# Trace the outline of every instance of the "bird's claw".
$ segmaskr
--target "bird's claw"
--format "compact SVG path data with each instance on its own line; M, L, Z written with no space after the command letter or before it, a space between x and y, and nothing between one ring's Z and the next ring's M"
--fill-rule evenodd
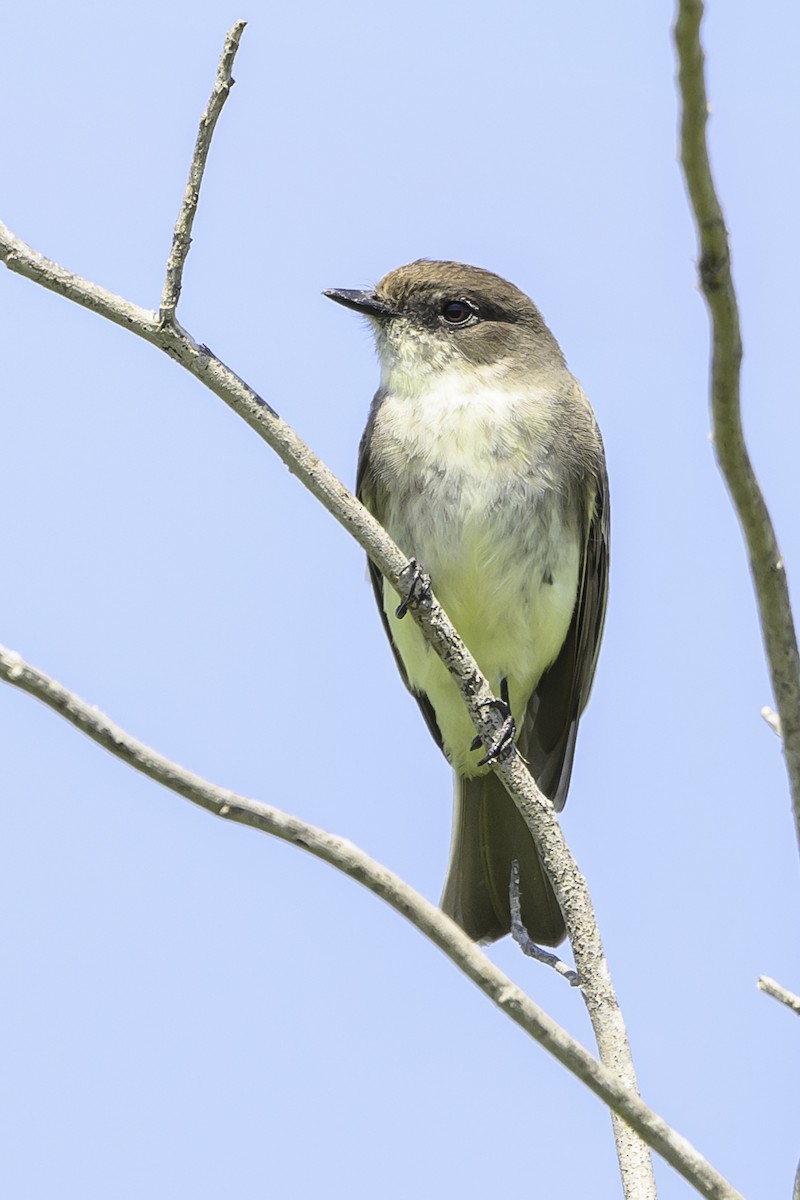
M486 749L486 753L477 765L482 766L504 760L513 750L516 739L516 724L510 709L507 678L502 678L501 683L501 699L493 699L487 702L487 706L496 709L501 716L501 723L497 731ZM483 738L479 735L474 738L470 748L475 751L484 744Z
M406 615L410 608L414 608L431 598L431 585L430 576L426 574L415 559L411 558L406 569L412 575L407 598L396 607L395 615L399 621Z

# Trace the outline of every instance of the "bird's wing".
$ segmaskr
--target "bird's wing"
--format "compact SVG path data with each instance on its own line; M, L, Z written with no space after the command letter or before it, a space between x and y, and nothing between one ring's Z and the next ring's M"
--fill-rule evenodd
M425 695L417 693L410 685L405 667L395 645L384 607L384 579L378 568L368 559L369 574L379 613L402 679L419 706L426 723L439 748L443 750L443 743L433 707ZM380 397L380 391L375 398L367 425L360 443L359 450L356 483L356 494L358 498L378 521L382 521L383 511L379 485L370 466L368 453L373 424L373 416Z
M578 723L589 697L596 667L605 616L608 584L609 538L609 505L607 476L604 466L598 474L597 484L585 534L577 599L571 623L563 646L556 660L543 675L527 707L520 732L519 747L542 791L551 798L557 810L563 809L570 780Z

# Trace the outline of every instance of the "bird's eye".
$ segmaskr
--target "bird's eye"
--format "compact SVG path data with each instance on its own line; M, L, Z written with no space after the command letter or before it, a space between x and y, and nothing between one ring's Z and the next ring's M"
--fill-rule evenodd
M445 303L442 309L442 316L446 322L454 326L462 326L467 324L473 317L477 315L477 310L474 305L464 300L453 300Z

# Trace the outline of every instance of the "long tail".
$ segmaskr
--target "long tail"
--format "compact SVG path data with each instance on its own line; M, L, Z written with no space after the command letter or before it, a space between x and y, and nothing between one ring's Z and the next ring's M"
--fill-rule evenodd
M453 833L449 867L440 906L476 941L488 943L510 932L509 884L513 859L519 863L522 920L535 943L557 946L565 936L564 920L554 893L542 866L533 838L509 795L493 773L470 780L456 775Z

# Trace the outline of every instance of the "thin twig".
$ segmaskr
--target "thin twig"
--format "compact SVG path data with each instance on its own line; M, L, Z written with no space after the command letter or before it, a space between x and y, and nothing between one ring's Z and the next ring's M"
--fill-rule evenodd
M759 989L771 996L787 1007L796 1014L800 1016L800 997L787 989L770 977L760 976L757 982Z
M169 760L136 739L49 676L24 661L19 654L0 646L0 678L37 698L109 752L152 779L220 817L261 830L308 851L364 885L427 935L497 1006L581 1080L695 1187L699 1194L712 1200L743 1200L740 1193L733 1189L685 1139L672 1129L634 1093L624 1088L616 1077L515 985L451 919L387 868L350 843L264 803L213 785Z
M577 972L556 955L535 943L531 938L521 916L520 877L518 860L514 859L512 865L509 892L511 923L511 936L525 955L553 969L574 987L580 986Z
M173 321L181 291L183 272L191 244L191 233L197 209L201 184L216 123L233 84L232 67L246 23L240 19L229 29L220 59L214 86L206 108L201 117L187 184L174 230L172 245L167 264L160 308L160 320L165 323Z
M770 516L748 455L742 428L740 405L740 368L742 353L738 306L731 273L729 244L724 218L711 173L706 136L708 109L700 31L703 13L702 0L679 0L675 32L682 108L681 129L681 156L686 183L698 231L700 252L699 275L712 323L711 406L716 457L743 528L757 599L761 626L779 720L792 800L797 839L800 846L800 661L785 569Z

